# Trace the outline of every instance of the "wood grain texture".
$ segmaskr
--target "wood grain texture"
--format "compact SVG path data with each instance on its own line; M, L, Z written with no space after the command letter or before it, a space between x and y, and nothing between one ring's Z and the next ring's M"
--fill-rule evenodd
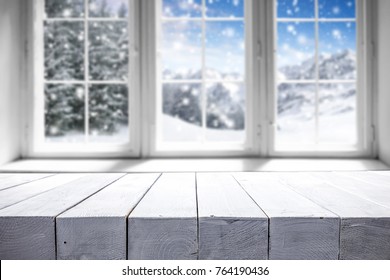
M382 206L390 208L390 186L378 185L373 184L359 180L349 177L343 176L337 173L329 172L325 172L323 173L314 173L313 176L333 186L357 196L375 203L382 205Z
M199 219L199 259L212 259L216 260L229 259L237 260L244 259L268 259L268 218L230 174L212 173L197 173L197 180L198 209Z
M354 260L363 259L390 259L390 231L386 230L390 214L390 209L369 201L333 186L311 175L295 173L296 174L285 174L281 175L288 185L296 191L341 217L340 234L340 259L350 259ZM376 246L366 246L370 244L376 244Z
M35 196L65 184L71 181L75 180L84 175L78 174L61 174L48 177L28 183L20 185L16 187L7 189L0 192L0 209L7 207Z
M338 173L349 178L360 180L364 182L380 186L382 186L390 188L390 179L386 176L382 176L367 171L365 172L342 172Z
M115 260L119 259L124 260L127 258L127 218L129 214L161 174L129 174L114 183L93 196L57 217L57 259L79 259L106 260Z
M0 211L0 259L6 260L9 259L55 259L55 217L70 208L92 195L113 182L123 176L123 174L96 174L94 175L86 176L19 203L1 210Z
M134 260L148 260L152 259L165 260L176 260L197 259L197 215L196 200L195 177L195 173L169 173L161 176L154 185L129 216L128 225L128 258Z
M14 187L27 183L47 177L54 175L52 174L14 174L10 175L7 175L3 177L0 177L0 191Z
M316 259L326 260L338 258L339 242L339 219L336 215L312 202L308 199L298 194L284 185L274 174L268 173L235 173L234 176L270 219L269 246L269 259L274 260L278 260L303 259L307 260Z

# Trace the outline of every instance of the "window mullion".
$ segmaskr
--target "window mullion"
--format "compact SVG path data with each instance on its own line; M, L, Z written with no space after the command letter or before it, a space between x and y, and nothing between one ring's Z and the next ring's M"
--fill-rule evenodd
M88 1L84 0L85 13L84 24L84 80L85 112L85 142L87 142L88 144L89 138L89 89L88 85L89 77L89 51L88 49L89 33L88 18L89 14L89 10Z
M315 70L316 87L315 98L315 142L318 146L319 142L319 19L319 9L318 0L315 0L315 65L316 63Z
M207 97L205 81L206 73L206 66L205 68L206 60L205 54L206 42L206 20L205 22L206 16L206 0L202 0L202 83L201 87L202 95L202 143L206 142L206 138L207 120L206 122L207 115L206 111L207 105Z

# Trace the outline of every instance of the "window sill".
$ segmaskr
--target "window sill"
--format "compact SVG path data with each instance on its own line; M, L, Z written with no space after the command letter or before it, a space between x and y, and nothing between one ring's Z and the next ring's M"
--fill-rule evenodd
M127 172L131 173L162 172L235 172L276 171L350 171L377 170L389 170L390 168L379 160L359 159L240 159L157 159L135 160L21 160L13 162L0 166L0 172L95 172Z

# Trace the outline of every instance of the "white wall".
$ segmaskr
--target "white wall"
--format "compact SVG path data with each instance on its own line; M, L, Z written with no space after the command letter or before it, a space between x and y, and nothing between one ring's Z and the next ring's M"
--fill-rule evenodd
M0 165L10 161L19 157L20 153L20 138L19 125L20 119L18 111L19 107L21 83L23 77L21 77L21 61L23 45L22 42L22 23L22 8L20 0L0 0Z
M378 33L378 129L379 151L379 155L381 160L390 165L390 15L390 0L378 0L378 26L379 24Z

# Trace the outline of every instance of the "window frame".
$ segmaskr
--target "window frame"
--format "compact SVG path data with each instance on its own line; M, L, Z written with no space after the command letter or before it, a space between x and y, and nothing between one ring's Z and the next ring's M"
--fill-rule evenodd
M315 149L306 148L298 149L294 146L295 149L290 149L278 150L276 146L277 92L276 88L277 82L276 71L277 21L276 0L267 1L268 5L267 10L271 17L268 17L268 63L269 67L268 84L268 91L269 95L268 102L269 114L268 137L267 141L269 144L269 156L274 157L333 157L345 158L368 157L374 156L375 137L374 133L375 125L373 122L373 102L374 94L371 74L373 55L373 49L371 29L371 12L370 1L362 0L356 0L356 25L357 29L356 39L357 49L356 53L358 74L356 78L357 88L357 134L358 142L356 147L336 145L317 145Z
M74 158L102 158L106 157L113 158L140 157L139 148L140 144L139 129L140 80L139 69L140 65L139 48L139 0L128 0L129 4L129 13L128 17L124 19L110 18L96 18L99 21L105 21L109 20L121 22L128 21L129 47L129 57L128 80L120 83L127 86L128 90L129 122L129 138L127 143L121 144L79 143L75 144L61 143L49 143L45 142L44 131L44 125L42 113L44 110L44 87L45 83L43 75L44 71L44 24L45 0L37 0L35 1L28 1L28 12L29 22L32 22L28 32L29 64L28 71L30 78L28 84L28 88L33 89L33 93L26 90L27 96L26 95L27 104L33 104L32 109L25 105L27 121L26 124L27 132L26 139L27 137L25 152L29 157ZM88 23L88 21L95 18L89 18L87 10L83 18L69 19L66 18L57 20L80 22ZM85 78L77 83L87 87L89 80ZM61 84L71 84L71 81L57 81ZM88 51L84 59L84 63L88 64ZM85 9L88 8L88 0L84 0ZM108 84L112 84L112 81L107 81ZM86 36L84 40L89 40ZM90 81L95 85L94 81Z
M196 158L215 157L254 157L261 158L270 157L295 158L299 157L316 158L366 158L375 157L375 94L373 82L374 68L374 49L372 23L372 1L356 0L358 9L357 22L358 30L357 40L360 47L357 54L359 67L358 90L359 138L361 142L358 149L354 150L335 149L279 151L275 149L275 111L276 99L274 71L275 67L274 52L275 41L274 31L276 19L274 15L276 0L259 1L253 0L245 0L246 54L246 92L247 114L246 124L247 134L247 144L244 148L236 149L229 147L208 147L194 150L191 146L180 149L158 149L156 142L156 98L158 90L157 45L158 20L156 15L161 0L155 1L128 0L130 4L128 21L129 25L129 128L131 135L130 145L96 145L88 144L76 149L70 145L57 145L50 147L45 143L41 146L37 141L37 125L42 119L42 106L43 88L42 65L36 62L43 61L43 0L27 1L26 12L27 20L25 62L28 66L23 73L26 77L23 94L21 132L23 136L22 143L22 157L31 158L169 158L192 157Z
M179 157L183 156L194 157L219 157L260 156L259 149L256 149L259 143L259 139L254 128L256 126L256 118L253 113L256 107L256 103L253 92L257 92L252 83L257 72L255 63L250 59L254 56L255 29L252 23L254 12L257 6L258 1L250 0L245 0L245 39L246 43L245 56L245 76L244 80L246 100L246 143L242 145L227 143L221 146L219 143L206 145L200 144L195 146L191 143L178 146L176 144L164 144L158 143L158 124L159 94L161 95L161 89L162 81L159 71L159 55L158 51L159 47L161 28L160 23L162 7L162 0L154 1L142 1L142 18L145 25L149 24L148 29L141 32L145 35L142 40L142 44L147 47L143 48L144 53L143 58L143 96L144 98L142 110L147 113L143 118L143 125L146 129L143 133L144 139L148 139L147 144L143 146L142 155L146 157ZM149 106L146 104L153 104L153 106ZM148 23L144 21L148 18ZM218 21L218 17L214 20Z

